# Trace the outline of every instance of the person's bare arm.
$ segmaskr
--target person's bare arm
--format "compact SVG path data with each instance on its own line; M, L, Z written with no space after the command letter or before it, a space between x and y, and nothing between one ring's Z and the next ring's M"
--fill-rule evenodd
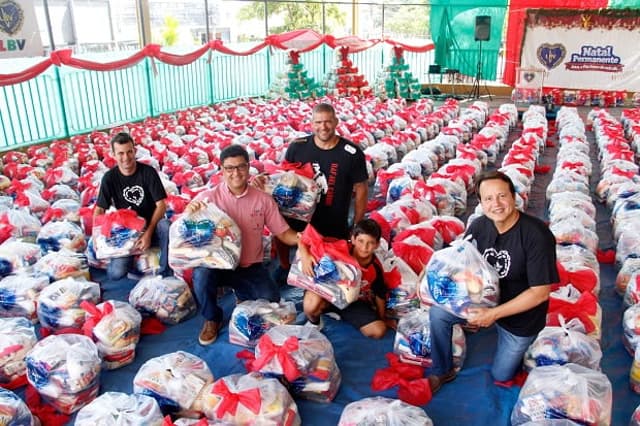
M551 285L544 285L531 287L513 299L506 303L497 306L493 308L480 308L470 309L468 323L472 325L483 327L489 327L499 319L526 311L548 300L550 292Z
M353 186L355 195L354 206L354 224L358 222L364 218L366 212L366 208L368 196L368 185L366 181L357 183Z
M298 252L301 262L301 269L303 273L309 276L313 276L313 267L315 266L316 262L311 253L308 246L301 241L302 234L290 228L284 232L276 236L279 240L288 245L292 246L297 245L298 247Z
M156 227L157 223L163 218L166 211L166 207L165 198L156 202L156 206L153 214L145 230L136 243L136 249L143 251L148 249L151 245L151 239Z

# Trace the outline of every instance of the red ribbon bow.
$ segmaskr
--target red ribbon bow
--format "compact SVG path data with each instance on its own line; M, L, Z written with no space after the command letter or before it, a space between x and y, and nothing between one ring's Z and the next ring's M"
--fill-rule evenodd
M46 223L53 219L61 219L65 216L66 212L64 209L58 208L48 208L42 218L42 223Z
M281 346L274 344L269 335L264 335L259 341L257 347L261 356L253 362L252 367L255 371L259 370L275 357L281 365L285 377L288 381L292 382L302 375L290 354L298 350L298 338L294 336L287 338Z
M281 170L286 171L291 171L299 175L312 179L315 173L313 167L310 163L290 162L284 161L277 167Z
M83 334L92 338L93 330L98 323L107 315L111 314L114 309L113 305L109 302L105 302L101 308L99 308L95 305L85 300L81 302L80 307L89 315L85 317L85 322L82 327Z
M218 380L214 385L212 389L212 393L217 395L222 398L216 410L216 416L219 420L227 413L234 415L236 414L238 403L240 403L246 407L252 412L257 415L260 412L262 399L259 389L255 388L239 392L231 392L224 380Z
M114 225L119 225L132 230L142 231L145 225L145 219L138 217L136 211L129 209L120 209L113 212L95 217L95 225L101 227L101 233L107 237L111 237L111 232Z
M332 240L324 238L312 225L308 225L303 232L301 240L303 244L307 245L313 258L317 260L326 255L334 261L341 261L347 264L357 266L353 258L350 254L348 244L346 240Z

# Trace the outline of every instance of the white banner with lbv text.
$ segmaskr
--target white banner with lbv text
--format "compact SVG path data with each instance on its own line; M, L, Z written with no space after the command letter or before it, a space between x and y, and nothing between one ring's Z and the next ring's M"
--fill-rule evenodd
M44 53L35 13L33 0L0 0L0 58L10 58L40 56Z
M527 27L522 49L521 68L540 68L546 71L544 85L548 87L557 87L573 89L622 90L640 91L640 27L631 31L625 28L570 28L562 27L550 28L537 26Z

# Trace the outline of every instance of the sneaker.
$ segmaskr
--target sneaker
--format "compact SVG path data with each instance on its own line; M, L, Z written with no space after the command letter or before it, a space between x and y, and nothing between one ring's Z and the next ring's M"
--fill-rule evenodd
M199 343L204 346L212 344L217 339L218 333L221 327L221 323L213 321L205 320L201 331L199 335Z
M322 330L324 326L324 322L322 316L320 316L318 323L314 323L309 320L303 325L306 327L311 327L315 328L319 331L321 331Z
M281 286L287 284L287 278L289 273L289 269L286 269L279 265L274 269L274 270L271 276L275 283Z
M443 375L432 375L428 377L428 379L432 394L434 394L441 388L443 384L453 381L457 375L455 369L451 369L449 372Z

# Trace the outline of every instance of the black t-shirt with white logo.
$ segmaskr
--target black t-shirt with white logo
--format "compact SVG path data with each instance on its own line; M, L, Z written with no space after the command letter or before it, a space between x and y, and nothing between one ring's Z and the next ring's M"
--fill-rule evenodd
M97 201L97 206L106 210L111 206L120 209L130 208L136 211L139 216L144 218L148 224L156 207L156 202L166 198L167 195L157 171L152 167L137 161L135 173L130 176L126 176L121 173L117 166L106 172L102 180Z
M285 157L288 162L311 163L316 171L315 179L324 190L310 223L324 236L346 239L349 235L348 224L349 209L352 197L354 184L368 180L364 153L361 149L344 138L340 137L337 145L332 149L324 150L317 147L313 139L314 135L295 141L289 145ZM293 225L290 225L295 229L300 228Z
M521 212L520 217L514 226L503 234L499 234L493 222L485 216L479 217L472 222L466 232L477 244L478 249L483 256L498 272L500 288L500 304L505 303L513 299L530 287L557 283L559 279L556 263L556 244L554 236L545 224L539 219ZM520 336L533 336L545 327L548 302L544 302L530 310L498 320L498 324L513 334Z

